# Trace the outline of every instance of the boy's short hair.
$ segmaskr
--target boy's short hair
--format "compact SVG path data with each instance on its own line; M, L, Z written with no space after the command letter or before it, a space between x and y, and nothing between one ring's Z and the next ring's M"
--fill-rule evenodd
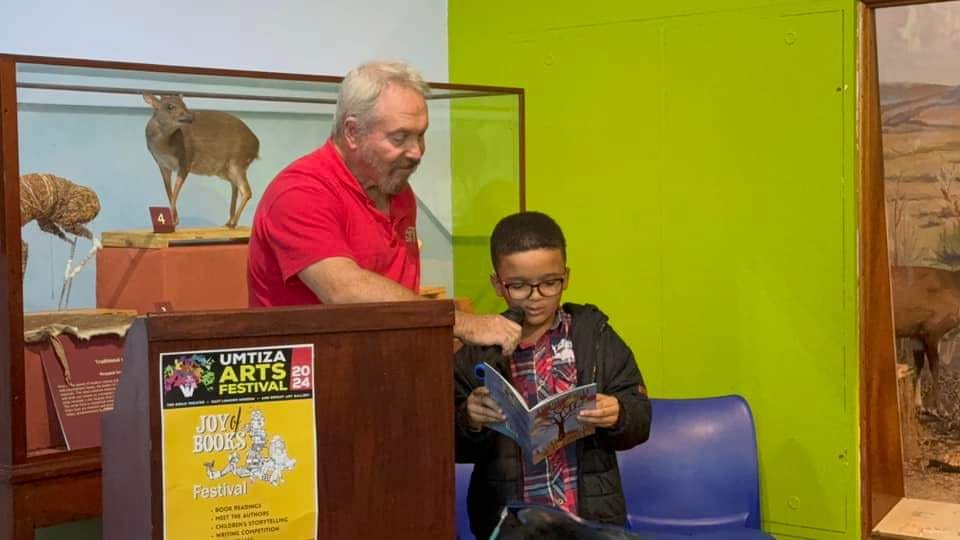
M559 249L566 262L566 243L562 230L554 220L545 214L534 211L526 211L504 217L496 225L491 236L490 244L492 265L496 268L501 257L519 252L541 249Z

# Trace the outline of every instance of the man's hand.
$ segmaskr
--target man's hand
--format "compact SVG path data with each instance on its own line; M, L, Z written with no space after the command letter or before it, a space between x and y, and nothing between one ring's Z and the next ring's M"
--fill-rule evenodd
M610 428L616 425L619 419L620 405L619 400L612 396L597 393L596 396L596 408L593 410L587 410L581 411L578 418L582 423L591 424L603 428Z
M478 432L485 424L502 422L505 417L495 403L489 396L489 390L485 387L476 387L468 397L466 403L468 424L471 429Z
M299 277L324 304L335 304L361 302L423 301L427 299L382 276L363 269L350 259L342 257L331 257L313 264L299 273ZM502 348L504 355L511 355L520 340L521 326L499 315L480 315L456 310L453 334L463 342L472 345L497 345Z
M500 315L480 315L457 311L454 329L454 336L467 344L478 345L496 345L500 346L505 356L511 355L519 343L522 327Z

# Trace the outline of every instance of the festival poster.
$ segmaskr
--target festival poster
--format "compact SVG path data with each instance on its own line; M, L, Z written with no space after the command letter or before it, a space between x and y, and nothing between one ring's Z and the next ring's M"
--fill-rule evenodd
M313 539L317 529L316 453L313 361L313 345L287 345L271 347L162 353L160 359L161 426L164 538L172 540L201 539Z

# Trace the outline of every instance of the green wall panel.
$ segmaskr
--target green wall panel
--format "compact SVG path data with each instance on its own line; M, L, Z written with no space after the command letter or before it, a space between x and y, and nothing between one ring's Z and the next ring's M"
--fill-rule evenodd
M572 273L568 300L595 302L612 316L612 324L631 344L654 397L687 397L738 393L748 398L757 421L764 528L783 537L856 538L859 532L856 263L854 101L855 6L853 1L762 2L741 0L577 3L534 0L516 4L450 0L450 78L456 82L520 86L527 91L527 204L555 216L567 232ZM484 242L454 242L458 293L485 287L489 264ZM461 200L464 219L497 220L488 208ZM454 166L468 163L471 147L460 144L454 130ZM491 311L500 305L488 297L478 303Z

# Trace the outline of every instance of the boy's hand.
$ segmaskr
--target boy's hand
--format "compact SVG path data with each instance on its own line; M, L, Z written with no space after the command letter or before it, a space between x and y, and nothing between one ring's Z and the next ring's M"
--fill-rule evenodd
M500 346L505 357L511 355L519 342L522 329L520 325L500 315L481 315L456 311L455 315L454 336L467 344L476 345L495 345Z
M466 401L467 411L467 418L470 428L475 431L479 431L485 424L492 423L497 423L506 419L496 404L489 396L489 390L485 387L478 387L471 392Z
M598 393L596 396L596 408L593 410L584 410L579 414L578 418L582 423L591 424L603 428L610 428L616 425L619 419L620 405L619 400L612 396Z

